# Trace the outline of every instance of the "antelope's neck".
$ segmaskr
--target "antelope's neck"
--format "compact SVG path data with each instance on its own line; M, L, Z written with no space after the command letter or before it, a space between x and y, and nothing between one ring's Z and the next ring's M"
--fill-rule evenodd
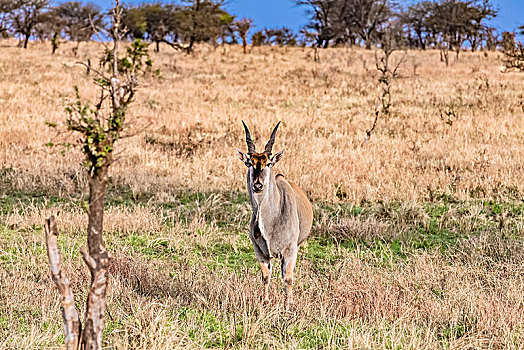
M253 196L258 208L258 215L260 221L260 216L267 217L272 217L280 215L280 199L281 195L276 184L276 179L273 173L274 172L270 172L265 187L261 193L253 193Z

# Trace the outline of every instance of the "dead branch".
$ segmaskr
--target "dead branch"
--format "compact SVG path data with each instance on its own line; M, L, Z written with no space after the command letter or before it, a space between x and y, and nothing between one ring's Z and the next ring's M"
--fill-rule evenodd
M371 129L367 130L366 129L366 134L365 141L368 141L371 135L371 134L374 130L376 126L378 119L379 113L377 110L375 113L375 118L372 126Z
M100 28L97 28L94 23L91 16L89 18L90 24L93 30L95 35L100 43L102 43L102 44L106 50L109 50L109 45L106 44L100 35Z
M193 53L192 52L193 50L191 46L190 45L186 46L184 46L180 44L175 42L171 42L165 39L162 39L159 41L167 44L173 48L173 49L183 51L187 54Z
M65 341L66 349L71 350L77 350L79 347L80 336L82 328L78 313L75 306L73 293L71 288L69 279L64 274L60 266L60 258L57 243L58 232L56 226L55 218L52 216L46 220L45 224L46 236L46 243L52 278L59 292L60 296L61 310L64 323Z
M88 69L93 71L103 79L108 80L110 79L104 75L104 74L99 71L95 69L90 65L84 62L79 61L74 64L81 65L82 65Z
M379 58L377 52L375 52L376 69L380 72L380 76L378 80L382 90L381 94L376 102L374 111L375 117L372 127L366 131L365 141L369 141L372 133L375 129L380 114L389 115L389 112L391 104L391 88L394 81L400 77L399 69L406 62L406 55L405 53L393 67L390 66L390 59L391 55L396 49L390 45L383 45L382 49L384 54Z
M153 124L153 122L149 122L147 125L137 130L130 133L121 134L120 139L124 139L133 137L140 134L149 129L150 129ZM119 151L118 154L120 153ZM117 154L116 152L115 154Z

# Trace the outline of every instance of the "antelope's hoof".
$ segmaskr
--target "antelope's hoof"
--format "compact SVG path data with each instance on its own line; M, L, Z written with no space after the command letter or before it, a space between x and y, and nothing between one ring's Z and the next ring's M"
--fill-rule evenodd
M294 312L296 309L295 303L294 303L293 299L286 299L285 304L285 310L287 311Z

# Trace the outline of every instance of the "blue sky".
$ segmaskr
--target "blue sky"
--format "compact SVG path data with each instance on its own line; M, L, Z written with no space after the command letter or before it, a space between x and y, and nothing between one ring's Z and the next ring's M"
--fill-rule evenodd
M230 13L240 17L245 17L252 18L256 29L261 29L265 27L277 27L286 26L292 28L296 31L306 24L308 19L306 14L304 8L295 6L292 0L228 0L226 8ZM503 31L507 30L513 31L520 25L524 24L524 0L492 0L495 7L499 9L499 15L492 22L496 29ZM99 5L103 8L108 8L113 2L109 0L91 0ZM145 2L152 2L145 0L123 0L127 3L138 4Z

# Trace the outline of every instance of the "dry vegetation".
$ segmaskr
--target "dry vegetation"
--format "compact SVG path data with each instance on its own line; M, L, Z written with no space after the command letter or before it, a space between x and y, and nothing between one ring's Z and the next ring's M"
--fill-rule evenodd
M523 238L524 192L524 77L516 73L501 74L499 54L466 53L446 69L436 51L406 53L410 56L393 88L391 114L379 122L369 142L363 140L373 121L375 102L379 92L373 52L347 49L320 50L321 62L313 62L313 51L296 48L257 48L244 57L240 47L217 48L201 46L192 57L166 49L151 56L160 75L145 77L132 110L135 131L150 123L146 130L119 143L120 159L113 166L105 228L108 247L113 253L105 340L109 348L125 349L198 348L319 348L410 349L467 348L524 349L524 242ZM69 135L57 135L44 122L63 122L65 105L72 101L75 83L85 93L92 86L76 61L89 57L95 64L100 48L93 44L81 46L78 58L71 55L72 44L66 44L52 57L47 44L36 44L24 51L5 41L1 43L0 80L0 342L0 348L53 348L63 341L57 294L50 279L43 233L44 218L57 213L60 247L77 299L77 307L82 308L89 277L78 251L85 243L86 216L82 208L87 184L80 151L46 147L45 143L71 141ZM247 121L259 148L278 119L283 121L274 150L286 149L277 169L302 186L315 202L314 236L301 250L296 275L296 311L284 312L281 281L274 277L272 306L261 307L261 281L247 233L250 209L244 189L245 169L235 155L235 147L245 147L240 119Z
M442 65L437 52L414 52L394 90L390 119L379 121L371 143L363 143L365 132L373 122L373 109L378 94L373 52L339 49L322 51L322 63L313 63L310 50L264 48L244 57L237 48L217 49L202 47L195 57L176 54L167 49L152 58L161 76L144 81L132 113L154 124L145 132L120 144L125 152L113 169L115 180L130 187L134 193L159 192L182 187L203 190L223 190L240 189L244 186L243 166L234 155L234 147L244 146L240 119L247 121L260 145L277 120L284 120L274 149L285 149L285 161L278 167L282 172L305 188L313 199L335 201L337 192L349 201L374 200L418 200L426 198L430 190L443 191L462 199L471 196L524 192L523 77L515 73L501 74L498 54L490 53L486 59L481 53L467 55L447 70ZM0 137L1 166L14 169L14 187L21 189L54 188L57 193L69 192L77 187L76 178L83 170L79 153L70 152L64 157L57 156L56 149L47 150L43 144L53 139L54 132L43 123L64 121L64 106L73 99L73 85L78 84L81 91L95 91L85 76L85 69L73 63L88 56L95 64L98 48L82 46L80 58L48 55L48 47L42 45L26 52L14 47L2 47L4 59L0 62L2 110Z

